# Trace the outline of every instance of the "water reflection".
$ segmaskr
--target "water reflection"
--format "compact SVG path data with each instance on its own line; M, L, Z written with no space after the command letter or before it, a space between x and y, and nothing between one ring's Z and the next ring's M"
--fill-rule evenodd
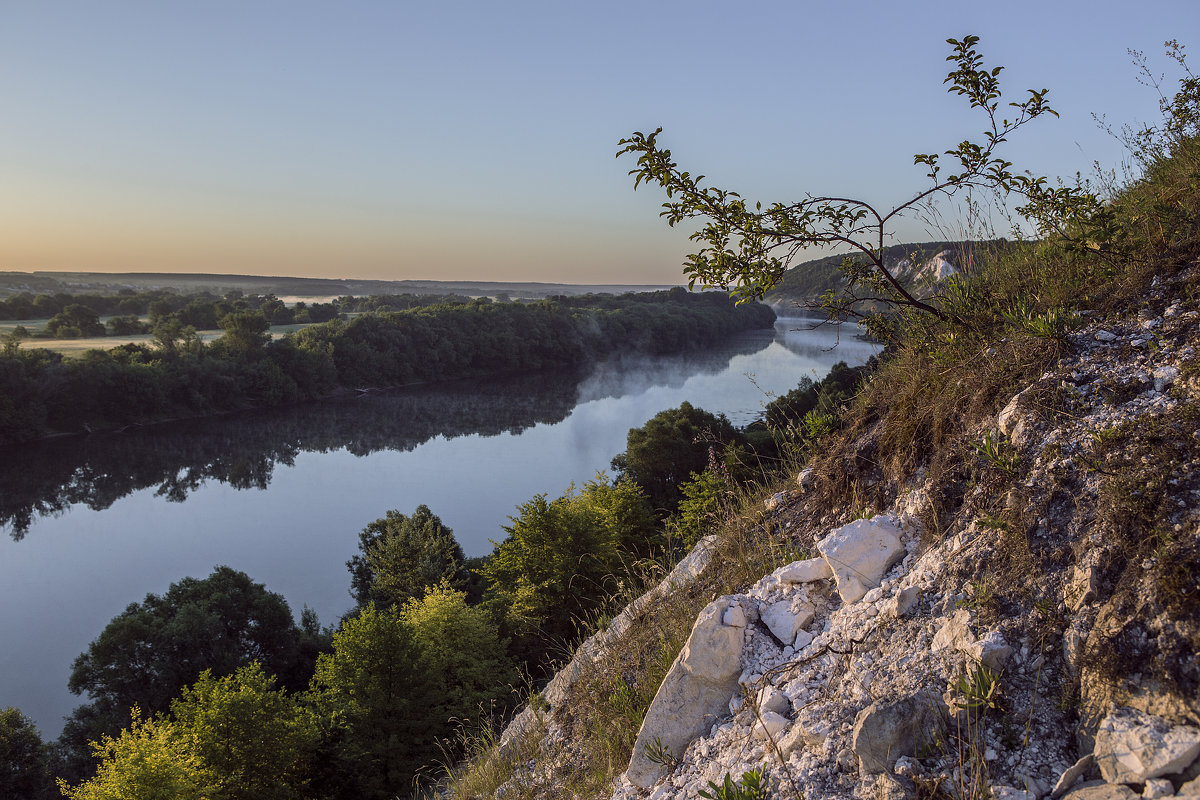
M679 387L692 376L720 374L736 356L753 354L767 347L777 336L770 330L731 339L726 346L670 358L622 359L598 365L589 374L557 371L484 380L462 381L335 399L275 411L251 412L155 426L119 433L64 438L11 449L0 468L0 528L8 529L13 540L21 540L40 517L60 515L76 503L100 511L135 491L150 488L165 501L180 502L212 479L239 489L267 489L277 464L292 466L298 453L343 450L360 457L383 450L409 451L438 436L448 439L470 435L495 436L562 421L578 403L622 396L656 386Z

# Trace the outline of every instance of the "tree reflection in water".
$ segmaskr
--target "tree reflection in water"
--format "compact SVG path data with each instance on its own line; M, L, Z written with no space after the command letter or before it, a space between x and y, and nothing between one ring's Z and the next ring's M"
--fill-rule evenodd
M247 412L132 429L126 432L63 438L10 448L0 468L0 528L8 528L13 540L21 540L39 518L61 514L77 503L99 511L135 491L157 486L155 494L170 502L181 502L210 479L241 489L267 489L276 465L292 466L298 453L344 450L361 457L383 450L409 451L435 437L488 436L521 432L538 424L559 423L581 402L619 396L651 386L679 386L692 375L721 373L735 356L752 354L768 346L774 338L770 331L737 337L729 346L667 358L648 359L635 370L626 362L597 365L590 373L553 371L475 381L456 381L326 400L273 411Z

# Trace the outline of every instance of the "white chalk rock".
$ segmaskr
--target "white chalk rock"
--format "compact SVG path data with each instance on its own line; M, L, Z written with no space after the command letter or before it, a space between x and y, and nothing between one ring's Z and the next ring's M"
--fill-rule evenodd
M888 569L903 558L906 551L900 539L900 530L889 517L882 515L868 520L855 521L834 530L817 545L818 550L831 567L843 602L848 604L858 601L872 588L877 586Z
M1101 722L1096 735L1094 754L1102 776L1109 783L1143 783L1149 779L1180 772L1200 756L1200 728L1192 726L1171 726L1163 720L1130 707L1118 707Z
M979 640L972 643L965 648L966 653L984 666L996 672L1000 672L1013 652L1013 648L1007 644L999 632L992 631Z
M799 584L817 581L833 577L833 572L825 558L814 558L795 562L779 569L777 574L781 581L788 583Z
M1165 366L1153 369L1153 377L1155 390L1161 393L1178 379L1181 370L1173 366Z
M1056 800L1067 792L1077 780L1095 765L1095 756L1089 752L1062 774L1056 783L1050 795L1051 800Z
M807 467L798 473L797 482L798 486L802 492L806 491L812 487L815 483L816 477L813 467Z
M728 608L723 614L722 621L724 625L739 628L745 628L747 624L747 619L744 611L738 603Z
M773 686L767 686L762 689L759 694L759 706L760 712L770 712L781 715L786 715L791 707L790 700L786 694Z
M793 646L798 633L812 622L815 615L815 609L809 605L803 605L797 610L793 612L790 601L780 601L769 605L762 611L761 618L772 634L782 642L784 646Z
M932 745L943 716L945 705L936 695L920 694L889 703L878 701L859 712L854 721L852 746L863 775L891 770L900 756L913 756L919 747Z
M1160 798L1170 797L1175 795L1175 790L1171 781L1164 778L1154 778L1146 781L1142 794L1142 797L1146 800L1160 800Z
M630 781L643 788L650 788L664 773L663 765L652 762L647 756L647 747L656 740L673 755L681 756L690 742L710 730L714 722L727 711L729 699L737 687L737 680L741 670L741 654L745 628L723 624L724 613L731 606L731 598L723 597L709 604L698 616L687 642L664 679L643 720L626 775Z
M755 723L754 733L755 737L764 740L770 739L777 740L780 733L789 725L789 720L785 717L778 713L767 711L761 713L759 720Z
M907 616L917 606L921 599L922 593L920 587L912 586L902 590L885 602L884 611L885 616L900 618Z

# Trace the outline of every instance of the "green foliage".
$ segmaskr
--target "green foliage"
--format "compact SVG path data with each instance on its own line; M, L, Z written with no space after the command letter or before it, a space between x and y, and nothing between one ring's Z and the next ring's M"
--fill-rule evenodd
M340 797L391 798L408 790L419 769L435 759L439 751L430 730L429 697L434 687L431 677L421 665L421 649L412 626L402 616L399 609L378 609L369 602L357 615L345 621L333 638L333 651L319 656L308 699L318 716L325 740L326 766Z
M429 694L425 698L423 715L428 724L426 735L434 739L447 739L460 724L470 730L477 730L496 712L518 678L517 671L506 653L506 647L492 618L480 608L468 606L465 593L453 589L446 581L432 588L423 597L408 600L401 610L401 618L411 627L413 638L421 653L420 664L430 680Z
M701 790L698 796L711 800L768 800L770 793L763 770L751 770L743 773L740 782L734 782L729 773L725 774L723 782L720 786L711 780L708 785L711 791Z
M573 486L552 502L540 494L518 508L519 514L504 530L509 534L482 569L488 585L485 603L506 620L508 629L539 647L571 638L575 621L600 604L639 558L650 556L662 549L661 535L640 486L625 479L611 484L600 475L577 492Z
M132 301L132 310L147 309L156 348L125 345L87 359L51 361L18 349L16 338L6 339L0 360L0 444L30 439L50 432L105 428L166 417L204 414L253 406L271 406L324 396L339 385L351 388L379 387L582 365L613 352L673 353L708 344L736 331L771 326L775 313L761 304L738 306L720 293L692 293L682 290L622 295L587 295L527 303L406 301L402 298L376 298L366 305L384 310L359 314L348 323L337 317L337 307L306 306L309 317L329 320L270 341L267 312L280 319L279 301L271 297L186 298L169 295ZM200 341L195 327L214 325L219 318L225 334L209 346ZM25 405L45 412L27 415L5 397L22 397ZM93 298L88 301L111 310L114 298ZM41 305L58 307L57 301L48 300Z
M72 304L67 306L47 322L45 327L46 333L50 336L58 338L71 338L105 336L105 328L99 321L98 315L92 309L80 304Z
M1079 316L1060 307L1050 308L1039 314L1032 303L1022 298L1013 301L1011 308L1001 313L1005 320L1014 327L1025 331L1039 338L1050 339L1063 339L1066 333L1078 324Z
M998 470L1011 479L1016 479L1021 463L1021 457L1007 437L992 430L988 430L981 441L972 445L976 453L988 465Z
M92 746L101 763L95 776L72 789L63 784L64 793L77 800L143 798L203 798L207 800L298 800L306 796L306 762L316 741L317 732L314 720L293 698L274 688L274 679L267 676L256 663L223 678L215 678L207 669L193 687L186 688L172 704L170 714L143 719L137 706L132 710L132 724L117 736L104 735Z
M72 800L127 800L132 797L141 800L210 800L216 781L173 724L165 718L141 718L139 709L133 708L131 725L117 736L104 735L93 747L100 763L96 776L73 787L60 779L59 784L64 796Z
M225 334L218 340L220 347L231 354L245 358L261 351L270 340L269 330L270 324L261 310L248 310L233 312L223 317L217 322Z
M1009 103L1011 120L1000 111L1000 67L986 68L975 47L979 37L966 35L962 40L949 39L953 69L946 78L950 92L965 97L971 107L980 109L986 120L982 141L964 141L943 153L916 154L913 162L926 168L930 185L907 202L885 211L859 199L813 194L794 203L749 204L737 192L703 185L704 176L680 170L668 150L657 145L661 128L649 134L638 132L621 141L617 155L631 154L636 157L635 188L643 183L658 183L668 196L661 213L671 227L693 218L704 221L690 239L700 243L699 251L689 256L684 269L691 286L722 287L742 300L760 298L780 281L794 255L810 247L850 247L853 253L841 262L842 289L828 293L819 305L833 318L863 317L866 306L917 310L943 320L950 316L927 299L914 296L885 261L887 228L894 219L935 198L950 196L960 191L987 190L1026 198L1022 211L1044 229L1086 219L1101 208L1094 196L1080 189L1047 187L1046 180L1012 169L1012 164L995 155L998 149L1015 131L1042 115L1057 115L1046 101L1047 90L1030 90L1023 101ZM953 166L943 171L943 156Z
M678 515L673 518L673 530L681 537L683 548L688 551L704 536L714 528L728 502L733 486L733 481L727 469L713 458L711 464L701 473L692 473L691 479L680 484L679 489L683 496L678 508Z
M381 606L399 605L412 598L420 598L429 587L435 587L448 580L455 588L464 588L467 581L464 565L464 555L451 530L425 505L419 505L411 517L389 509L385 517L368 524L359 535L359 553L346 562L351 574L352 593L360 606L372 601Z
M956 701L962 708L974 711L1002 710L1003 706L999 673L981 664L976 664L954 681L953 688L957 696Z
M702 472L707 467L712 448L723 453L728 445L744 444L744 438L723 415L714 415L685 401L678 408L661 411L640 428L629 429L626 451L616 456L611 465L620 477L627 478L641 486L654 508L664 513L675 511L683 497L680 485L693 474Z
M102 632L74 662L68 686L74 694L88 693L94 702L77 709L69 719L60 742L74 766L68 770L77 775L86 761L85 742L118 732L135 705L150 713L164 712L180 689L196 681L205 669L224 677L255 661L293 690L306 686L320 643L297 628L285 598L252 581L246 574L221 565L207 579L186 578L170 586L163 596L148 594L143 602L131 604L108 624Z
M215 800L288 800L305 797L307 760L317 740L317 728L314 718L293 697L275 688L275 679L267 675L259 664L253 663L226 677L216 678L208 669L172 703L170 715L176 732L188 743L189 750L205 767L214 780L211 797Z
M33 721L14 707L0 708L0 797L24 800L50 796L53 785L50 775L46 749Z

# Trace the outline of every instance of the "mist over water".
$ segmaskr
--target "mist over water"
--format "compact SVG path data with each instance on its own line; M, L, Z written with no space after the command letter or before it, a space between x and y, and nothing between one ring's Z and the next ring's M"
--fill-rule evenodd
M391 508L407 514L423 502L451 528L469 556L489 553L517 506L541 492L555 498L571 484L589 480L623 449L628 429L685 400L744 425L754 420L768 401L794 387L802 376L822 377L835 362L863 363L876 348L852 337L829 330L805 331L806 320L781 319L773 331L750 332L704 351L666 358L623 357L600 364L588 374L542 373L484 381L458 382L149 428L133 433L72 438L14 449L0 469L0 640L20 644L0 650L0 707L15 705L37 721L45 738L57 737L64 716L83 700L65 690L72 662L114 615L185 576L205 577L220 563L242 571L287 598L295 615L307 604L328 624L352 607L345 561L356 553L358 531Z

